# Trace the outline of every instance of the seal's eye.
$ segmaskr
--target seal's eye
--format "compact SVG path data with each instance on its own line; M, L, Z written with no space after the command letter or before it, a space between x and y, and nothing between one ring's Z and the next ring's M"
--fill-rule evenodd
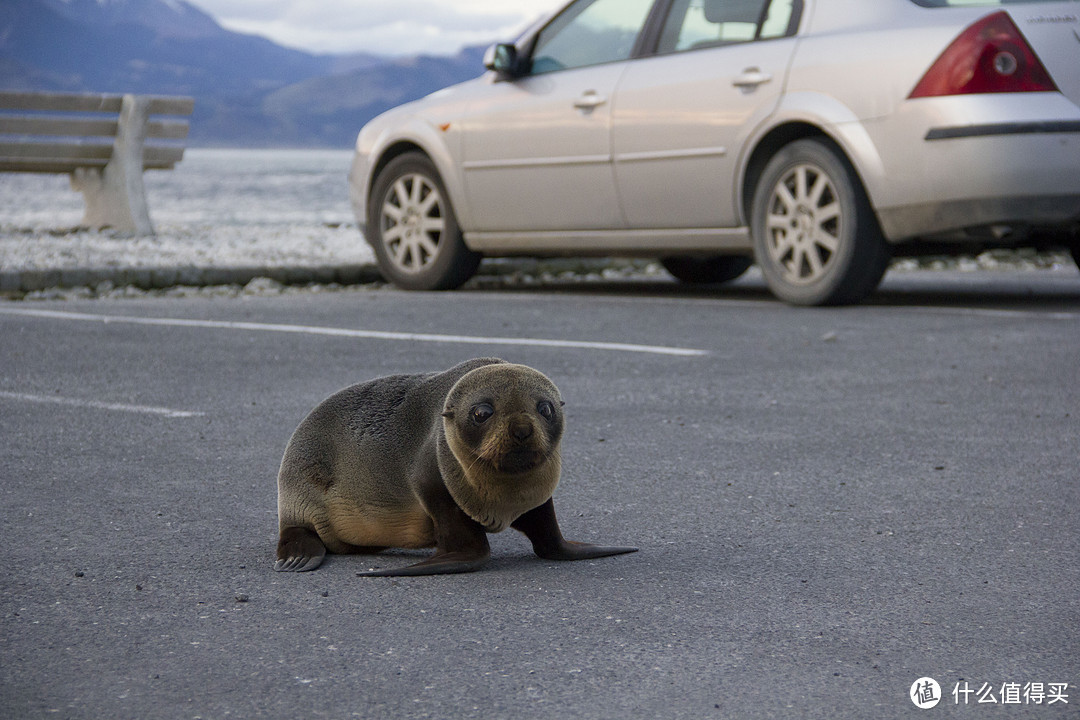
M482 424L491 418L494 414L494 409L489 403L480 403L472 407L470 414L471 419L477 424Z
M547 420L553 419L555 412L553 404L548 401L541 401L537 406L537 411L541 416Z

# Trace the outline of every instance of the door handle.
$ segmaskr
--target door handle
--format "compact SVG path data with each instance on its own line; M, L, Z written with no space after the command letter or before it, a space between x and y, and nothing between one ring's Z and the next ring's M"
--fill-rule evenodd
M736 76L732 82L734 86L747 90L751 90L772 80L772 75L762 71L756 67L752 67L744 70L740 75Z
M594 90L590 90L583 93L579 98L575 100L573 104L576 109L584 111L590 111L606 103L608 98L597 94Z

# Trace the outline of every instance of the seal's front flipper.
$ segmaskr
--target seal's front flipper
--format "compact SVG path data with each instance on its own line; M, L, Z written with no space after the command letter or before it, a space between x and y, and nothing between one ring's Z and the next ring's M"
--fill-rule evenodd
M526 535L533 544L534 552L541 558L552 560L580 560L636 552L636 547L604 546L568 541L563 538L554 511L553 501L550 499L542 505L520 516L511 526Z
M536 549L536 554L541 558L551 560L569 561L603 557L622 554L637 552L639 548L633 547L611 546L604 546L563 540L562 544L555 548L541 552Z
M455 506L446 491L431 493L426 499L430 507L445 506L435 516L441 519L436 522L436 551L434 555L416 564L402 568L378 570L356 573L360 576L410 576L464 573L479 570L490 558L490 548L485 530Z
M320 566L326 554L326 547L316 533L307 527L286 527L281 532L277 549L277 560L274 567L275 571L290 572L300 572L314 570Z
M463 573L479 570L487 561L490 553L486 552L481 554L462 552L450 552L436 555L413 565L395 569L387 569L359 572L357 576L372 577L401 576L410 576Z

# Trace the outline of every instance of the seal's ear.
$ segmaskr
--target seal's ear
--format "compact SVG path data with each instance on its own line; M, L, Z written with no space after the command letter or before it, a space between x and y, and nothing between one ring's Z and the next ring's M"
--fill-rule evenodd
M560 401L560 403L559 403L561 407L564 407L566 403L564 402L566 401Z
M442 417L449 419L454 419L454 412L452 408L446 408L443 413L441 413Z

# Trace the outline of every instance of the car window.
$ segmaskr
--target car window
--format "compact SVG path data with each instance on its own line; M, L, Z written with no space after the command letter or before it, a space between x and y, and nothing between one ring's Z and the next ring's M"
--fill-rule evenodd
M578 0L561 13L539 33L532 54L532 75L629 59L646 20L654 0Z
M674 0L664 24L657 50L661 53L677 52L753 40L757 36L769 0ZM773 3L775 10L771 8L766 22L771 38L787 34L787 24L792 14L793 0L784 0ZM786 6L786 18L784 18L784 6Z
M759 38L764 39L783 37L793 33L795 29L791 24L795 17L795 0L773 0L769 5L768 11L759 34Z

